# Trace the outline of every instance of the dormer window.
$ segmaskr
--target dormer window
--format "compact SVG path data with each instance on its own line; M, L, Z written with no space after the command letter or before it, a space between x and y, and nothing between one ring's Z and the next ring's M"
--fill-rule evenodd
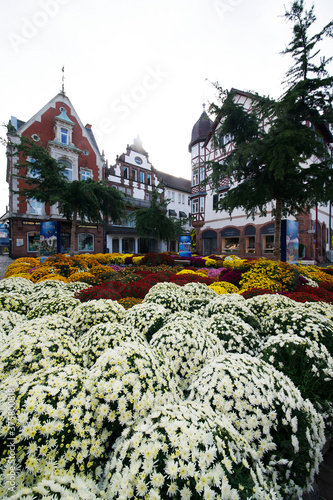
M62 145L63 144L68 144L69 140L68 142L69 133L67 129L63 128L61 128L61 133L60 137Z

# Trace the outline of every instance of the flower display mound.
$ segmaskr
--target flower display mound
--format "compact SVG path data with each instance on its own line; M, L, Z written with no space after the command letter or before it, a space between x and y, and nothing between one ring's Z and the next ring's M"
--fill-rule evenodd
M268 338L262 348L262 359L269 363L289 377L299 389L303 397L309 399L314 405L320 413L324 414L328 418L333 417L333 359L324 345L320 344L309 338L286 334L281 334Z
M71 322L64 317L50 315L39 319L29 320L19 323L8 335L7 342L3 344L0 356L0 380L3 376L14 375L20 376L23 373L33 373L39 370L48 368L52 366L64 366L79 363L81 358L77 342L73 338L74 330Z
M173 401L178 397L174 383L158 358L148 344L144 345L138 342L123 342L122 344L106 351L98 358L90 370L90 391L93 395L97 421L100 426L106 427L114 439L119 435L122 429L149 413L154 405Z
M150 302L161 305L167 308L170 312L183 311L188 311L190 307L190 302L182 287L177 285L173 283L158 283L152 287L144 298L143 303Z
M207 317L217 314L224 315L222 314L228 313L233 315L241 319L247 323L255 329L255 330L260 331L261 325L255 314L247 307L247 303L245 299L241 296L237 294L229 294L227 295L218 295L212 300L208 304L203 312Z
M35 305L27 313L27 319L39 318L46 315L57 314L70 317L76 307L80 304L79 300L72 297L65 295L60 296L62 297L53 298L39 302L33 302Z
M18 325L21 321L25 321L25 316L19 314L12 311L2 310L0 310L0 328L8 335L14 327Z
M331 320L333 320L333 309L331 305L325 302L307 302L303 304L298 304L298 307L302 310L306 311L309 310L314 313L318 313L323 315L330 319Z
M294 308L288 308L272 311L262 322L262 330L265 336L272 336L280 334L293 334L309 338L324 345L332 356L333 354L333 321L327 317L320 313L305 309L296 305Z
M280 294L273 293L271 294L258 295L248 299L246 302L246 306L261 320L265 318L269 314L274 311L278 311L282 309L295 307L295 302L291 299L285 296Z
M140 332L147 340L149 342L154 333L162 327L167 320L169 313L168 309L161 305L150 302L145 302L141 304L135 305L125 313L122 319L122 323L130 332L134 329Z
M66 473L94 480L101 474L110 446L110 432L96 420L91 396L85 387L89 373L76 365L68 365L64 367L58 367L40 371L36 374L7 377L2 386L4 391L3 398L4 404L9 405L10 399L15 401L15 420L11 422L11 426L7 425L7 416L5 412L0 414L0 460L3 465L0 478L0 497L3 498L8 487L8 476L11 472L11 462L9 458L13 434L15 438L15 457L17 469L15 476L17 490L57 474L61 475Z
M206 330L219 338L224 348L227 352L244 353L254 356L258 355L261 344L261 338L256 330L248 323L230 313L227 312L222 314L214 314L210 316L205 324Z
M219 282L215 282L209 285L209 288L213 290L218 294L226 294L239 293L239 290L236 285L226 281L221 281Z
M245 354L235 354L229 353L210 361L192 381L189 400L198 400L205 404L210 404L214 410L228 416L234 426L249 443L269 475L280 485L283 498L301 498L303 492L310 488L312 484L322 458L321 450L325 441L323 419L308 400L304 400L300 392L289 378L264 361Z
M205 284L201 283L197 283L191 282L193 283L188 283L184 285L182 289L186 296L189 302L189 311L194 311L203 308L212 300L216 297L216 292Z
M126 341L135 341L144 344L146 343L146 339L142 333L134 328L129 328L119 323L106 322L108 323L101 323L94 326L80 336L78 342L84 366L88 368L91 368L99 357L101 355L108 349L119 345Z
M30 292L34 289L34 286L32 282L24 278L16 277L9 277L9 278L1 280L0 283L0 292L11 292L24 295Z
M82 303L75 308L71 314L70 318L75 326L76 336L79 337L93 326L100 323L105 323L109 322L120 321L125 313L125 308L115 301L100 299Z
M171 372L178 378L180 387L184 392L188 389L193 375L197 373L205 364L209 359L224 352L224 348L218 337L206 330L205 325L205 320L200 318L199 314L192 314L187 311L182 313L175 313L169 317L166 325L164 326L153 335L150 342L151 347L155 349L161 357L168 359Z
M224 416L218 417L205 405L184 402L179 404L167 405L155 408L147 418L138 421L131 427L125 430L114 446L113 455L108 462L102 487L105 498L134 500L135 499L218 499L281 499L277 486L266 478L262 467L253 456L247 443Z
M54 500L58 499L83 500L94 500L100 497L100 490L96 481L71 474L54 474L38 481L34 484L28 487L26 486L21 488L12 495L3 497L3 500L43 500L50 499Z
M12 311L22 315L25 315L29 308L27 299L24 295L17 293L5 291L0 291L0 311L4 310L7 311Z

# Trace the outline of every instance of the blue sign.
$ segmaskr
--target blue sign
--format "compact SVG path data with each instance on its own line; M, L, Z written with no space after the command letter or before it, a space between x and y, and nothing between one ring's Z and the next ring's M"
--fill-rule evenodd
M290 264L298 264L299 254L299 232L298 221L292 220L281 220L281 260Z
M40 223L40 256L48 256L57 254L61 252L61 236L60 221L48 221Z
M192 254L191 253L191 235L184 235L179 237L179 256L183 257L190 258Z

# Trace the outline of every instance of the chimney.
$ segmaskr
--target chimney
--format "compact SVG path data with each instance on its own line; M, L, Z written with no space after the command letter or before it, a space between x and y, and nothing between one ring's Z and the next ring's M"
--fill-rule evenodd
M92 125L90 124L86 124L85 128L91 129L92 127Z

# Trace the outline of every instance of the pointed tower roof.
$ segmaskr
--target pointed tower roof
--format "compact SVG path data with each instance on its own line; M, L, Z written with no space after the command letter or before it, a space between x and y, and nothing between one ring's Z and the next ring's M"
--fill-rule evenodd
M213 123L210 119L205 110L205 104L203 104L203 111L200 117L194 126L192 130L191 141L189 145L189 152L193 146L199 142L204 142L207 137L211 129Z
M55 118L67 123L73 126L75 126L75 123L71 120L70 119L67 114L66 110L64 106L63 105L60 109L60 111L61 111L59 115L55 117Z

